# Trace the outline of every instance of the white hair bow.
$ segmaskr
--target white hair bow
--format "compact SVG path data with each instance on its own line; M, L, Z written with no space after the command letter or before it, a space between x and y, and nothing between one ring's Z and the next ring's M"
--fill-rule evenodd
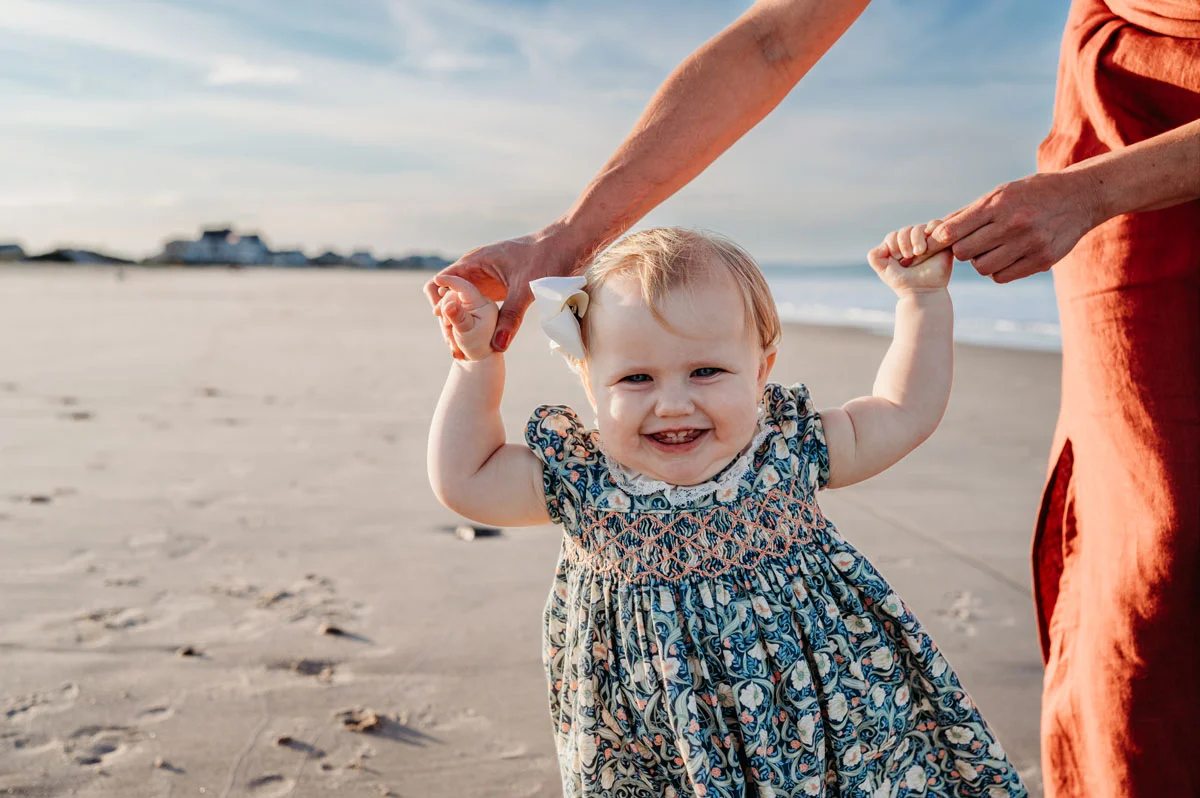
M531 281L530 286L542 328L551 340L550 348L583 361L587 357L583 345L580 323L589 305L589 296L584 290L587 278L580 276L570 277L547 277Z

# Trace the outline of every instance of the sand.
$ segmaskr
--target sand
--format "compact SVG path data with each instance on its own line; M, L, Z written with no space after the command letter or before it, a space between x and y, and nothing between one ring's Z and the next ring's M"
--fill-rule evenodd
M539 624L561 533L549 526L465 539L453 533L460 520L438 505L424 481L426 427L449 361L419 290L425 275L400 273L125 269L123 281L108 269L11 266L0 269L0 795L159 796L555 796L559 792L540 661ZM1028 547L1058 399L1059 357L1051 354L959 347L954 397L942 427L920 451L870 483L821 495L826 514L880 567L944 649L1037 795L1038 703L1041 675L1030 595ZM887 340L855 331L789 326L774 377L805 381L820 405L832 405L867 391ZM585 403L573 377L532 327L513 346L504 414L515 439L531 407L546 402Z

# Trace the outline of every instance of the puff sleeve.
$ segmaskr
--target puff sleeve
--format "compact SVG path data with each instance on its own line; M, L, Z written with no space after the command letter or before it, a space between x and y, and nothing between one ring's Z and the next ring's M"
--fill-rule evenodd
M789 387L770 383L764 391L764 402L769 420L777 426L786 442L790 454L796 458L797 476L813 491L826 486L829 479L829 455L822 423L807 389L803 384L798 383Z
M576 523L580 506L586 495L590 472L598 459L598 447L593 434L586 429L574 411L567 406L539 406L531 415L526 427L526 443L542 464L543 486L547 509L553 523L571 526Z

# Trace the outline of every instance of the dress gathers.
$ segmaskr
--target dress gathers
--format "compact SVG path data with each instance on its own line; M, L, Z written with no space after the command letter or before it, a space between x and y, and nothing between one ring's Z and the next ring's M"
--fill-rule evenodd
M901 796L1025 796L1020 779L959 680L919 622L869 562L842 538L817 505L816 492L829 479L828 453L821 424L805 387L769 385L764 392L762 427L748 458L737 458L706 490L690 491L685 503L669 490L627 492L628 473L614 478L595 431L586 430L572 409L540 406L527 424L526 441L543 463L543 483L550 516L565 528L561 552L544 618L543 659L565 796L639 797L846 796L869 798Z

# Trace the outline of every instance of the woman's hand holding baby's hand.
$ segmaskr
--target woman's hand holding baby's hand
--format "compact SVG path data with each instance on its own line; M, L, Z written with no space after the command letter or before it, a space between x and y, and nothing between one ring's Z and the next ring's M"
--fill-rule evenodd
M439 275L433 279L439 292L438 313L443 326L443 335L452 352L462 352L462 359L472 361L482 360L493 355L491 342L498 318L498 305L486 297L470 281L450 275Z
M909 293L920 293L944 289L949 282L952 266L952 254L949 249L933 249L939 245L928 239L929 233L940 224L941 220L935 220L923 225L906 227L888 234L883 242L868 253L868 261L877 274L900 296Z

